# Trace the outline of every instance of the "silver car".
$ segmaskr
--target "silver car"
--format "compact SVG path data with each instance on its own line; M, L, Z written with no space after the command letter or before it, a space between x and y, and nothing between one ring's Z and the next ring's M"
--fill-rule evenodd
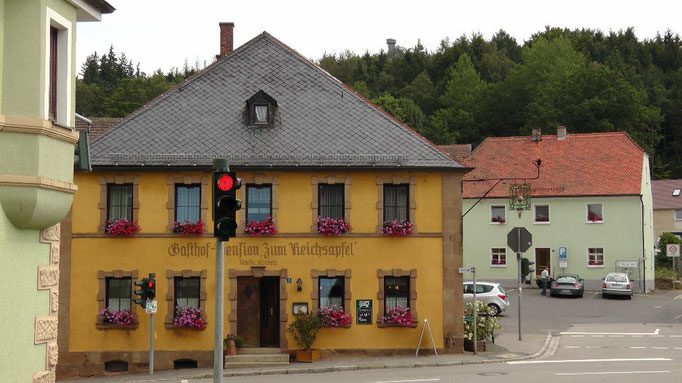
M633 292L631 286L631 282L629 279L628 274L624 273L609 273L604 280L602 287L602 297L606 297L609 295L623 295L628 297L628 299L631 299Z
M510 304L507 298L507 294L503 287L499 283L487 282L476 282L476 299L485 303L491 310L494 317L505 311L509 308ZM473 302L473 282L463 282L463 291L464 303Z

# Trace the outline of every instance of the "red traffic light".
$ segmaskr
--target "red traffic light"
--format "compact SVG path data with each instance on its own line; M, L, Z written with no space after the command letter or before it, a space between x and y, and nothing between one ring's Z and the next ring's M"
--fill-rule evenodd
M148 287L150 288L154 288L154 281L148 281L147 284Z
M234 185L234 180L230 175L226 174L220 177L217 182L217 187L222 191L228 191L232 189Z

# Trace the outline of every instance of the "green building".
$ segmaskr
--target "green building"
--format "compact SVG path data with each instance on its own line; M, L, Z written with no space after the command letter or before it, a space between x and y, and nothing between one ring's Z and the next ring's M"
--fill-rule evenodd
M637 292L654 289L654 251L652 198L649 157L625 132L581 134L566 134L566 127L559 127L556 135L542 135L537 129L531 137L499 137L485 139L462 163L475 169L466 175L463 184L463 230L464 266L476 266L477 279L496 281L508 287L517 287L517 256L507 245L507 235L515 227L525 227L532 235L532 245L522 256L534 262L535 271L529 276L533 287L543 268L548 266L551 277L563 273L577 274L585 278L585 290L600 290L603 277L610 272L627 272L634 281L633 290ZM510 209L510 200L525 203L527 210ZM530 186L530 192L521 192L522 186Z
M54 382L58 351L58 321L60 236L58 223L67 215L77 188L73 182L74 146L80 137L74 128L75 83L76 67L75 59L76 21L101 21L102 13L112 13L114 8L104 0L0 0L0 262L2 269L0 288L7 293L0 298L0 331L5 352L0 360L1 381L10 382Z

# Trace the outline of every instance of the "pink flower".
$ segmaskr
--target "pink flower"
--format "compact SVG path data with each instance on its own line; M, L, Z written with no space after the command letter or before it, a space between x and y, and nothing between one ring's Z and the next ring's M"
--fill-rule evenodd
M265 235L272 235L277 234L277 230L275 229L275 225L270 216L267 216L264 220L260 221L251 220L245 223L244 232L250 235L256 236Z
M382 321L387 324L395 325L400 326L410 326L414 323L415 319L415 315L411 312L409 307L403 307L399 305L392 309L386 308L388 315L382 317Z
M106 233L113 236L124 237L129 237L140 231L140 227L137 223L137 220L130 222L125 218L119 218L121 219L111 220L107 221L107 226L105 230Z
M345 222L343 218L336 219L327 217L327 218L318 217L317 221L318 225L318 233L328 236L333 236L342 234L346 232L350 232L352 229L351 225Z
M202 236L205 231L205 223L200 219L195 223L193 223L188 219L183 222L174 222L172 230L174 233L178 233L184 235L191 235Z
M413 233L413 224L406 219L400 221L395 219L392 221L387 221L383 223L383 233L389 236L400 237L406 237Z

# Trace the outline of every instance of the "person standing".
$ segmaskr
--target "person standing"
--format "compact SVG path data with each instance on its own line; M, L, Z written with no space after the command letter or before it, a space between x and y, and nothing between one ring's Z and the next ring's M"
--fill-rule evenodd
M546 266L541 273L542 295L545 296L546 294L546 290L549 279L549 274L548 267Z

